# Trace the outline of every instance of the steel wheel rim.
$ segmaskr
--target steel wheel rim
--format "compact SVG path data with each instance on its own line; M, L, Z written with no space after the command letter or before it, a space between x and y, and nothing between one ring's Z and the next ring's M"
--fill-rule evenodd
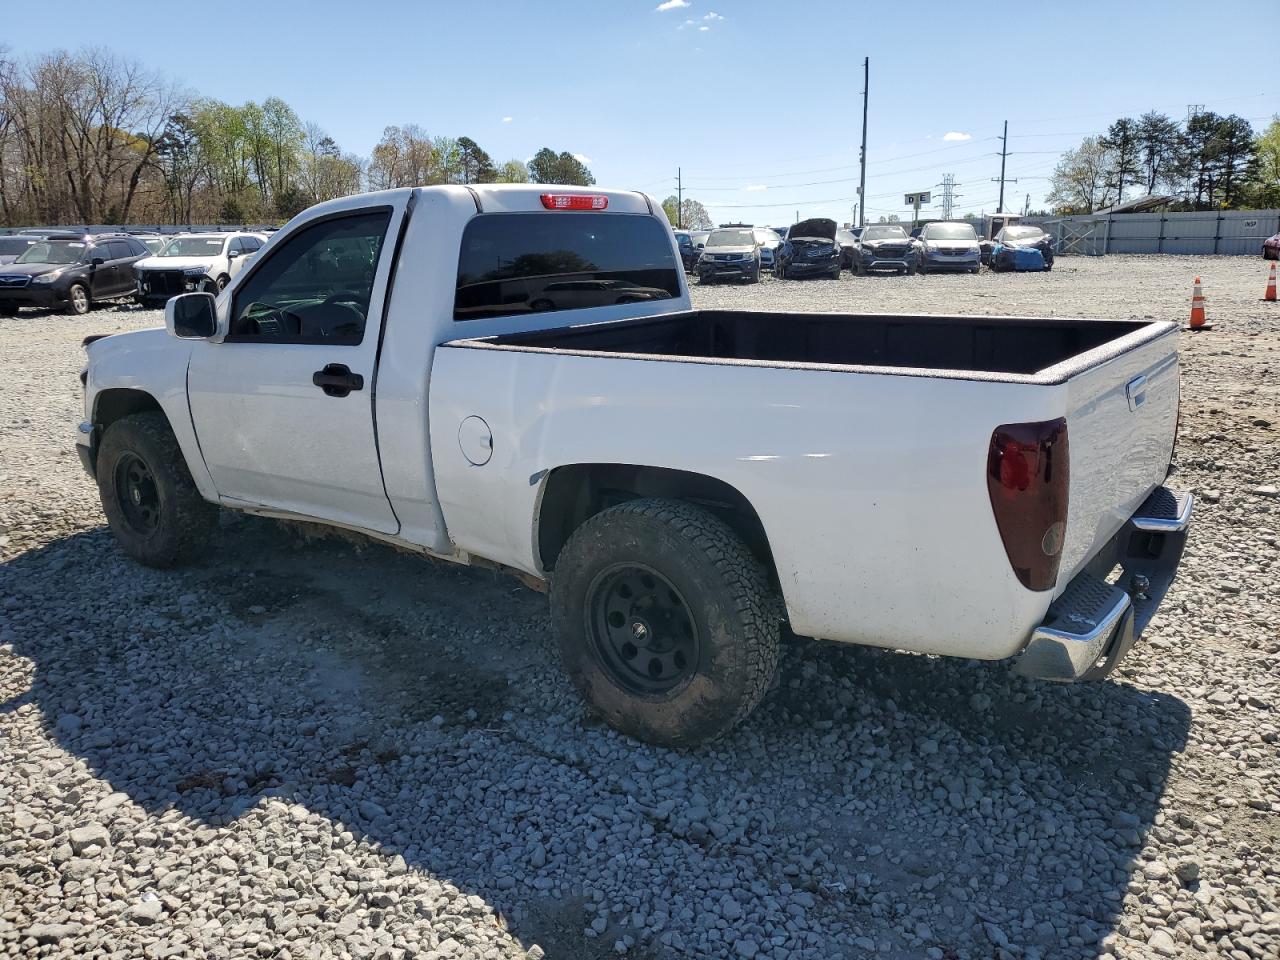
M683 595L670 580L651 567L640 563L623 563L610 566L595 577L587 590L586 625L596 656L614 681L628 692L645 697L666 697L685 685L699 669L701 645L698 626Z
M84 312L87 308L88 297L86 293L82 287L77 286L72 289L71 293L74 307L77 312Z
M116 499L125 522L133 531L144 536L151 536L160 526L160 499L154 476L145 462L135 454L130 452L121 456L115 467L115 481Z

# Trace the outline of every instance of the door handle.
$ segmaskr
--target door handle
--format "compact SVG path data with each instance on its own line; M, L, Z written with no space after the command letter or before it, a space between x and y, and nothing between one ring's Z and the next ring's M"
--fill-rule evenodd
M1146 397L1147 379L1145 375L1138 375L1126 385L1126 396L1130 410L1134 411L1145 403Z
M334 397L345 397L353 390L358 391L363 389L364 381L363 375L352 373L346 364L332 363L326 365L323 369L314 373L312 379L313 384L321 388L326 395Z

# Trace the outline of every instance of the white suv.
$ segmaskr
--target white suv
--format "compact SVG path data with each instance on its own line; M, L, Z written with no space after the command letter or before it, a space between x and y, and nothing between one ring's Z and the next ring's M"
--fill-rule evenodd
M181 293L199 291L219 293L241 269L249 257L265 243L267 238L261 234L232 232L228 233L186 234L173 237L153 256L140 261L135 268L137 281L135 299L144 305L158 305Z

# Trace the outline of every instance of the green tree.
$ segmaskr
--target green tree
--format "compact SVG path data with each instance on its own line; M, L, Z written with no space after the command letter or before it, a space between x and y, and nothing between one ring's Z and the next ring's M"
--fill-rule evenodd
M463 183L493 183L497 176L491 157L470 138L465 136L458 138L459 162Z
M529 179L529 173L526 164L519 160L513 159L505 162L498 167L495 176L495 182L504 183L527 183Z
M587 186L595 184L595 180L589 169L576 157L567 151L557 154L549 148L543 146L528 163L529 178L532 182L539 183Z
M1140 157L1139 124L1130 118L1123 118L1112 123L1106 134L1099 138L1100 145L1108 152L1110 164L1108 172L1116 191L1116 203L1123 203L1125 185L1138 181L1141 172Z
M1176 158L1179 136L1178 125L1166 115L1150 110L1139 119L1137 131L1138 151L1147 195L1153 194L1158 184L1168 179L1171 166Z
M1058 214L1087 213L1108 205L1111 199L1109 188L1110 171L1115 167L1108 150L1101 137L1086 137L1077 149L1065 151L1050 178L1050 189L1047 199Z
M1280 117L1275 117L1263 132L1256 137L1254 143L1256 161L1252 180L1245 189L1248 205L1257 208L1271 208L1280 207Z
M1250 123L1239 115L1232 115L1223 119L1217 130L1216 157L1221 188L1221 203L1226 209L1240 206L1242 192L1256 172L1257 160L1254 132Z
M672 194L661 203L671 225L676 226L689 230L698 230L711 229L715 224L702 203L696 200L685 198L680 206L679 215L677 217L677 205L679 201L676 196Z

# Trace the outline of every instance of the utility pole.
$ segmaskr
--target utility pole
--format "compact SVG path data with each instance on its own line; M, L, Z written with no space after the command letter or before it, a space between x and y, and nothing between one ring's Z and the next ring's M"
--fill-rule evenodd
M869 85L869 57L865 57L864 62L864 77L862 134L860 156L860 183L858 191L859 203L858 227L864 226L865 208L866 154Z
M677 229L682 228L682 170L678 166L677 177L677 195L678 199L677 208Z
M1007 132L1008 124L1007 119L1004 123L1004 132L1002 137L1001 164L1000 177L997 179L1000 185L999 192L999 201L996 213L1003 213L1004 190L1006 182L1017 183L1017 179L1007 179L1005 175L1007 152L1007 140L1008 136ZM997 178L991 178L994 183Z

